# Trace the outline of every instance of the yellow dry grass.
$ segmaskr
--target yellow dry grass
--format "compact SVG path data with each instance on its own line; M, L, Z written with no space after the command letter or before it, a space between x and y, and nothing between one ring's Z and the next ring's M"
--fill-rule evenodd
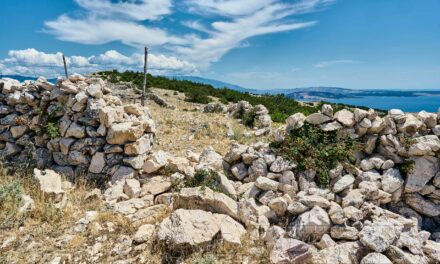
M0 263L48 263L56 256L63 256L71 263L77 262L88 263L110 263L118 259L129 260L133 263L175 263L179 261L186 263L208 264L215 263L240 263L250 257L250 263L267 263L267 253L262 245L252 243L245 239L241 247L232 247L216 241L192 250L184 249L173 249L153 239L147 243L133 246L133 251L126 256L118 256L111 252L116 240L122 235L133 236L139 225L120 215L107 210L101 200L85 200L86 194L95 187L81 181L74 184L74 188L68 192L68 205L58 210L53 199L39 191L39 187L29 171L6 169L0 166L0 199L2 189L16 181L21 192L33 198L35 206L32 211L22 214L16 212L20 205L18 199L10 199L0 205L0 237L0 247L9 239L13 239L8 245L0 249ZM176 156L184 156L187 149L199 153L211 145L217 152L224 154L228 151L230 144L235 141L241 143L248 144L267 139L263 137L245 136L245 132L250 129L221 113L204 114L202 105L185 102L183 94L161 89L152 89L155 93L177 107L175 110L164 108L151 101L146 102L157 125L157 143L156 150L164 150ZM72 233L72 229L77 221L84 216L86 211L99 211L96 223L105 228L91 225L84 233ZM101 257L97 260L90 260L90 248L104 238ZM232 126L235 136L231 138L227 137L227 123ZM168 216L168 212L155 218L156 223ZM67 236L72 236L62 247L59 243ZM107 231L106 226L111 223L113 231Z
M250 129L235 120L222 113L203 113L203 105L186 102L184 94L162 89L155 88L151 90L176 107L175 110L164 108L149 100L147 104L152 114L157 126L157 137L158 143L155 148L169 152L177 156L184 156L187 148L199 153L209 146L212 146L215 150L221 154L225 154L229 149L232 142L236 142L247 144L268 140L264 137L246 136L243 134ZM231 138L227 137L228 123L231 125L235 135Z

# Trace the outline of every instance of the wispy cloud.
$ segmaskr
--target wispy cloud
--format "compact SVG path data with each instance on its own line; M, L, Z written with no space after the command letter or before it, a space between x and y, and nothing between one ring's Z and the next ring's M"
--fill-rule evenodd
M8 52L8 57L0 61L0 69L3 74L15 74L36 76L41 75L54 77L62 73L63 64L62 57L62 53L46 53L32 48L23 50L12 50ZM110 50L101 54L88 57L78 56L70 56L66 57L68 67L71 72L85 73L103 70L108 70L117 69L122 71L129 70L138 70L142 69L143 61L143 54L135 53L129 56L124 55L114 50ZM151 54L149 56L149 64L150 72L156 74L198 74L196 66L186 61L177 59L176 57Z
M315 65L316 68L324 68L333 66L343 64L350 64L359 63L359 61L353 60L345 59L343 60L338 60L322 61L316 64Z
M60 40L86 44L103 44L116 41L135 47L146 45L160 48L163 52L190 62L201 68L205 68L217 61L232 49L243 47L247 39L257 36L300 29L316 25L317 21L300 21L298 16L304 14L317 11L332 3L336 0L302 0L294 1L272 0L190 0L186 1L160 0L127 0L123 1L99 0L74 0L83 10L74 16L63 14L53 21L46 21L44 31L53 35ZM190 14L194 19L180 23L193 31L185 34L175 32L171 24L157 23L162 19L178 11Z

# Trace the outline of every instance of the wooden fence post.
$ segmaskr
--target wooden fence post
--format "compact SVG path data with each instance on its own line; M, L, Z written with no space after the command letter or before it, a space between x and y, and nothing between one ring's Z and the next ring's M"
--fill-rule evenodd
M144 49L144 75L143 86L141 100L141 105L144 106L145 104L145 98L147 83L147 72L148 54L148 49L146 46Z
M66 80L68 79L68 75L66 61L65 56L66 55L62 54L63 61L65 74Z

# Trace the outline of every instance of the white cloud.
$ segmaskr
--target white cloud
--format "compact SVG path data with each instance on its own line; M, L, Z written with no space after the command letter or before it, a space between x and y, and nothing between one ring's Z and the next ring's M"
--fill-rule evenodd
M345 59L343 60L338 60L322 61L316 64L315 67L318 68L323 68L330 67L335 65L344 64L350 64L357 63L360 61L350 60Z
M245 40L256 36L273 33L294 30L312 26L316 24L316 21L304 22L288 22L283 20L288 17L297 14L307 12L311 12L323 3L329 3L325 0L310 0L304 1L294 4L286 4L269 0L261 1L257 1L257 4L253 5L254 9L245 8L247 0L223 1L212 1L195 0L191 2L197 9L201 9L205 8L207 11L216 12L223 15L232 15L234 19L227 21L218 21L211 23L209 31L202 30L211 34L206 38L199 38L190 46L182 46L176 48L177 52L183 55L187 58L192 58L197 65L204 66L208 66L212 63L217 61L225 54L232 49L239 47ZM230 5L238 5L243 8L234 9L234 13L228 11ZM214 5L217 9L213 11ZM197 28L192 25L192 29Z
M78 5L84 9L73 17L65 14L52 21L45 22L46 27L44 31L53 35L60 40L84 44L93 44L97 45L117 41L136 47L147 45L165 50L177 57L182 58L201 68L206 68L215 62L232 49L246 47L250 45L246 40L259 35L296 30L315 25L317 21L303 21L293 20L294 16L316 11L322 7L334 2L336 0L298 0L294 1L274 0L191 0L179 2L174 1L178 8L172 10L173 0L127 0L123 1L99 0L75 0ZM179 22L195 32L191 34L179 34L174 30L171 19L165 24L156 21L171 14L175 10L191 13L191 17L197 16L194 20Z
M0 61L0 69L3 74L13 74L37 76L42 75L50 77L55 77L63 73L63 68L62 53L47 53L32 49L26 49L24 50L12 50L8 52L9 57ZM66 56L67 63L69 72L88 73L104 70L109 70L116 69L122 71L128 70L139 71L143 70L143 54L135 53L130 56L126 56L114 50L110 50L102 54L91 56L87 58L82 56ZM196 66L186 61L170 56L149 54L149 72L155 74L173 75L182 74L198 74Z
M83 8L94 14L103 16L107 17L111 17L121 15L125 17L140 21L145 20L157 20L164 16L171 13L172 1L170 0L141 0L139 1L131 0L124 2L123 1L113 2L110 0L75 0L75 2Z
M278 0L189 0L188 3L191 12L196 12L200 14L214 14L226 16L239 16L248 15L253 13L264 7L266 7Z
M185 44L186 42L183 38L171 36L165 31L159 28L147 27L131 21L105 19L101 19L94 17L89 17L85 19L75 19L65 15L61 15L57 20L45 22L47 28L44 32L54 35L60 40L85 44L103 44L115 41L119 41L125 44L133 46L155 46L167 44Z
M9 57L3 61L8 64L21 65L34 66L32 65L47 66L62 66L63 64L62 57L62 53L59 52L54 54L49 54L42 52L38 51L35 49L27 49L23 50L11 50L7 53Z

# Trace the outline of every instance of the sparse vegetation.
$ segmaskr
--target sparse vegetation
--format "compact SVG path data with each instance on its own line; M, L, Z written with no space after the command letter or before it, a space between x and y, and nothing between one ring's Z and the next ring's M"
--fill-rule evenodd
M315 180L320 187L327 187L329 183L329 173L331 169L335 168L338 162L352 162L355 151L359 149L360 143L353 139L339 135L335 132L323 132L319 127L306 123L302 128L292 131L290 135L287 135L284 141L280 142L275 142L271 144L275 151L297 164L300 171L315 170L317 178Z
M49 122L46 126L46 132L49 136L50 139L54 139L58 137L59 137L59 133L58 129L57 124L53 122Z
M207 169L201 169L196 171L194 177L190 179L188 179L185 183L185 187L191 188L193 187L197 187L201 186L203 189L203 187L207 187L216 191L218 191L215 183L218 175L215 171Z
M0 185L0 229L10 228L15 227L20 225L23 221L24 216L19 212L19 208L22 206L23 202L22 195L23 195L22 186L19 180L15 180L11 182L4 185Z
M400 173L406 177L410 171L414 168L415 162L414 160L407 159L402 163L397 165L398 169L399 169Z
M306 114L310 114L317 111L317 107L302 104L292 99L288 98L283 95L255 95L248 93L244 93L225 88L221 89L217 89L210 85L203 84L190 81L169 79L164 77L148 75L148 86L171 90L184 93L188 102L207 104L212 101L211 96L218 98L222 103L237 102L243 100L247 101L253 105L261 104L267 106L274 122L283 122L289 116L294 113L299 112ZM143 80L143 73L128 71L120 73L116 71L106 71L97 73L104 78L110 80L117 79L122 82L132 82L136 87L141 88Z

